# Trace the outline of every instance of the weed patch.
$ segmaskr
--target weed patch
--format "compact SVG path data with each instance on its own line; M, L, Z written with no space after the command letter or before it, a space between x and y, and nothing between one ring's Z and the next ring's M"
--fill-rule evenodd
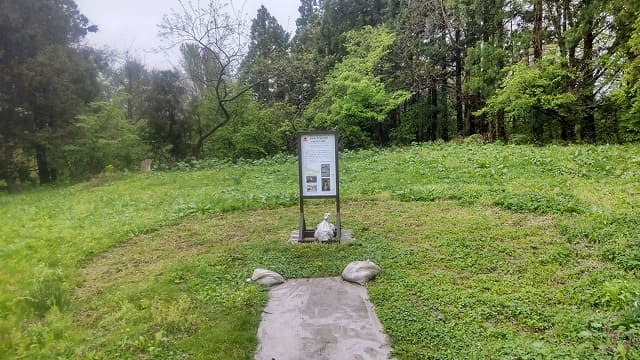
M29 309L34 312L37 317L42 317L51 309L55 307L60 311L65 311L69 304L68 289L61 269L51 270L41 266L38 273L38 278L34 279L34 284L27 297L24 299Z
M579 213L583 212L582 207L575 198L562 192L557 191L549 194L543 194L539 192L528 191L508 193L498 196L493 204L512 211L519 212L529 212L539 214L548 214Z

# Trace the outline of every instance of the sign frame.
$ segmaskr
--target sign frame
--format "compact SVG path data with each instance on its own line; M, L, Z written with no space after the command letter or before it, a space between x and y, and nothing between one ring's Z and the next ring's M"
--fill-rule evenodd
M299 185L299 201L300 211L298 239L301 242L313 239L315 229L307 229L304 216L304 199L335 199L336 211L336 240L341 241L341 228L340 205L338 147L338 133L334 131L306 131L297 133Z

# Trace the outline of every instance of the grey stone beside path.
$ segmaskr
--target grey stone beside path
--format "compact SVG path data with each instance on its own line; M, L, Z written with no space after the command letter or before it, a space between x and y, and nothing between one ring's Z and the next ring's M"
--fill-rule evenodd
M344 281L339 277L333 278L303 279L292 279L270 289L268 303L263 313L261 323L258 330L259 345L255 355L255 360L299 360L303 359L332 360L388 359L391 349L387 338L371 304L365 287Z

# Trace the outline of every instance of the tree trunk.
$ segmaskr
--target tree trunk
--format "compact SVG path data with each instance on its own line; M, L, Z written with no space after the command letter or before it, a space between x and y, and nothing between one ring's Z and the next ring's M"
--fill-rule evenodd
M533 50L534 60L539 60L542 56L542 31L543 9L543 0L534 0L534 9L533 40Z
M441 106L442 110L441 115L441 136L442 140L446 141L450 141L449 130L449 122L448 99L448 95L446 91L441 91Z
M472 101L469 98L472 96L468 96L465 102L464 112L465 116L465 123L463 133L464 136L468 136L476 132L475 131L475 130L472 112L471 107L472 109L472 104L471 106Z
M434 142L437 138L438 116L439 116L438 101L438 94L437 87L434 85L432 89L430 89L431 101L431 119L429 133L429 140Z
M5 145L4 150L4 157L0 159L0 179L4 179L7 184L7 188L10 193L12 193L16 191L17 178L16 173L13 168L15 166L14 151L14 147L9 145Z
M496 135L498 140L506 141L507 139L505 123L504 118L505 114L503 109L502 109L497 113Z
M456 102L455 106L456 110L456 124L458 133L463 133L465 128L463 108L462 89L462 51L460 42L461 30L456 28L455 35L455 50L454 54L455 70L455 94Z
M544 125L543 116L539 110L538 108L534 113L534 114L538 114L533 116L532 132L535 140L538 142L542 142L544 138Z
M383 123L381 122L376 122L375 127L376 133L378 140L378 145L379 147L383 147L384 145L384 134Z
M579 90L581 94L582 99L581 103L583 104L585 113L581 125L581 134L584 141L592 143L596 141L596 134L594 110L595 108L595 93L594 95L595 82L592 65L591 63L593 51L593 46L595 38L592 27L585 32L583 39L584 43L584 52L582 62L582 72L583 80L582 89Z
M617 109L613 111L613 115L611 127L612 129L610 130L613 135L613 136L615 143L621 143L620 138L619 124L618 117L618 113Z
M133 122L135 122L133 116L134 118L133 111L133 106L132 95L128 95L127 98L127 114L126 116L128 121Z
M472 112L474 111L474 101L475 103L474 95L469 94L465 94L464 98L464 118L465 122L464 123L463 136L469 136L475 133L476 131ZM468 82L470 78L469 69L465 69L464 80Z
M566 33L568 29L572 29L574 26L574 21L571 12L571 0L563 0L564 13L563 28L563 33L567 34ZM576 67L577 62L576 59L576 49L579 42L575 40L567 41L570 37L565 39L567 42L567 54L570 67Z
M566 118L562 118L560 122L561 128L561 133L560 135L562 140L565 141L571 142L575 141L575 129L573 125L574 125L572 121Z
M585 114L582 120L581 129L582 139L587 142L592 143L596 142L596 137L595 118L593 108L589 105L587 105ZM595 100L593 96L589 98L585 97L584 101L588 103L593 103Z
M471 98L472 99L470 109L470 116L472 127L472 133L476 133L480 134L487 133L488 129L487 119L485 115L477 116L472 113L482 108L482 101L480 97L474 94Z
M51 175L51 171L48 165L46 154L46 146L41 144L37 145L35 149L36 153L36 159L38 171L39 181L41 185L51 183L52 180Z

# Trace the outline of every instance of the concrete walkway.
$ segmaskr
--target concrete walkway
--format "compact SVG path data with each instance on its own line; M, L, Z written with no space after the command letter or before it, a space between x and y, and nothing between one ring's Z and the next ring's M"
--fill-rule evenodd
M256 360L290 360L313 359L323 360L388 359L391 350L387 336L383 332L382 327L369 300L365 287L344 281L339 277L333 278L303 279L293 279L270 289L268 304L262 315L262 320L258 330L259 345L255 356Z

